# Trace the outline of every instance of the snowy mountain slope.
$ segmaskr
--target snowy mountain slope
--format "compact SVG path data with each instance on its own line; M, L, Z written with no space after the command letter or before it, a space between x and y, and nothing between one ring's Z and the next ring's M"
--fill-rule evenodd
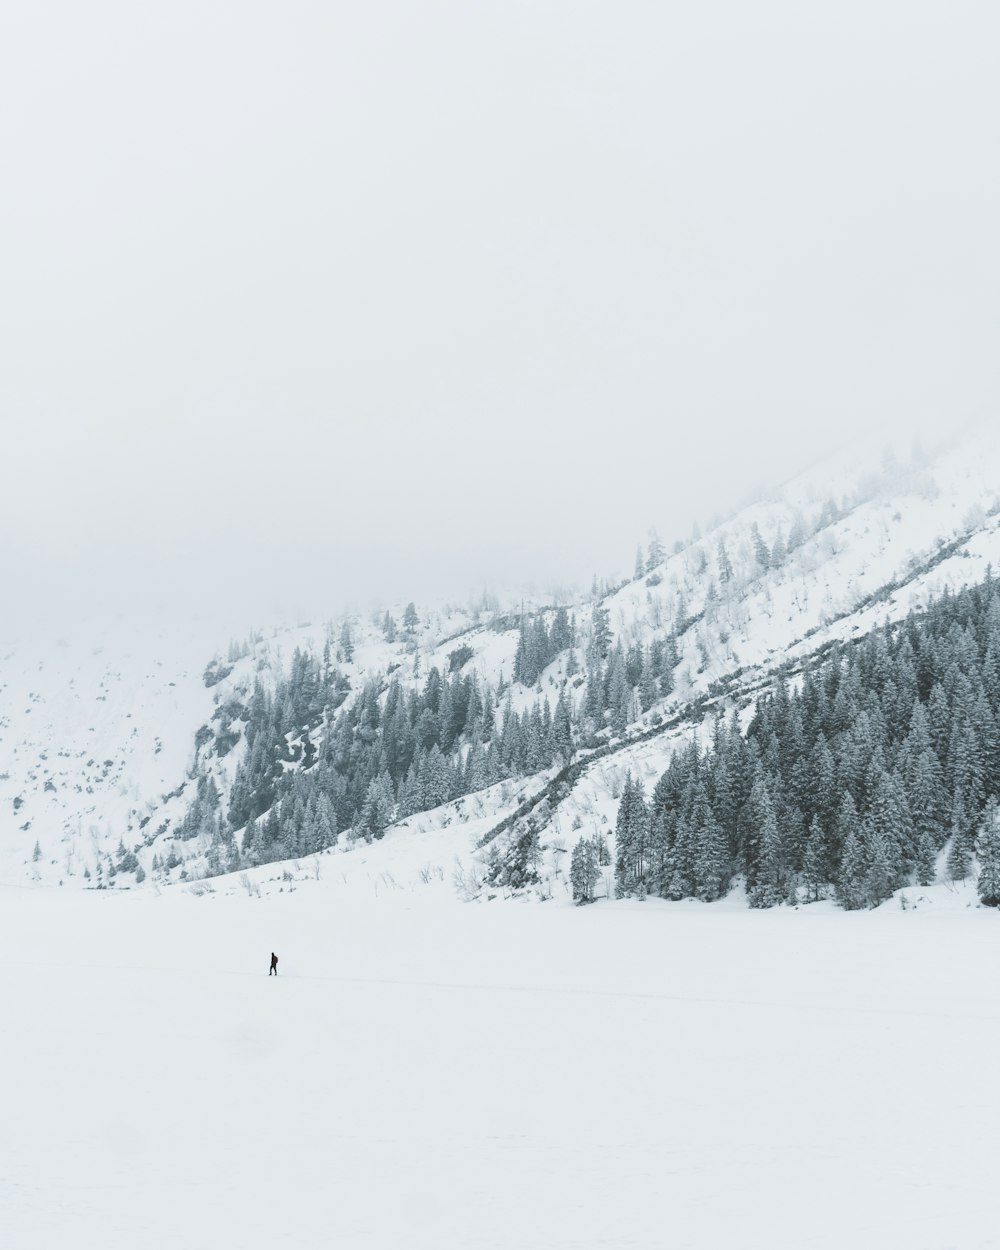
M163 797L181 782L193 758L193 734L212 709L211 695L201 680L205 646L197 631L162 630L139 637L121 626L98 630L75 624L58 637L35 636L0 654L0 878L73 879L113 849L120 838L136 833L151 814L170 805ZM29 859L36 840L44 851L36 863Z
M56 649L39 640L0 659L0 870L5 880L79 881L124 843L146 868L172 854L188 875L202 872L203 842L178 842L173 831L203 779L211 778L224 806L246 750L243 718L256 682L273 691L298 652L323 657L344 675L343 709L349 709L369 680L392 680L418 691L432 669L472 674L515 712L526 713L540 698L554 704L561 689L578 714L586 691L579 671L597 609L606 610L613 640L632 648L671 638L678 659L671 692L642 711L635 698L624 734L603 730L579 751L571 793L554 796L541 815L553 845L548 871L558 877L562 842L578 829L610 827L624 770L653 779L706 712L705 698L739 702L785 660L806 657L832 640L855 637L951 588L981 580L988 565L1000 565L996 439L981 431L935 457L901 464L861 454L820 465L670 551L607 595L580 595L567 604L576 624L576 647L559 652L529 687L512 682L522 613L540 613L551 623L557 604L526 600L418 607L416 625L403 629L404 604L389 607L395 630L384 630L386 608L325 623L279 630L205 666L212 653L196 631L148 639L111 634L92 646L75 636ZM490 808L497 823L510 813L493 791L452 812L438 857L450 862L484 836L477 822Z
M794 493L742 515L666 563L666 569L681 562L666 593L696 604L690 612L701 617L681 637L681 679L670 709L681 716L681 724L654 730L665 709L658 705L639 718L618 747L585 768L550 820L535 822L550 843L568 845L581 834L612 833L625 772L638 776L648 791L667 766L676 747L696 734L707 747L718 711L742 707L744 725L753 709L749 698L770 683L775 665L804 665L833 641L861 637L879 625L925 606L945 590L978 583L1000 562L1000 509L994 487L995 439L981 435L943 457L931 478L923 469L900 480L898 470L878 486L868 481L857 503L844 505L842 516L796 550L778 567L763 572L744 557L742 567L752 566L750 577L735 577L725 593L713 598L713 584L690 574L707 561L706 544L736 544L754 522L773 539L794 507ZM639 637L663 611L652 600L659 588L646 592L644 614L641 589L635 581L614 596L620 626ZM548 865L551 876L560 877L558 862ZM739 630L739 652L731 643Z
M230 662L212 654L214 640L195 624L137 635L122 624L101 631L79 627L55 637L38 635L7 646L0 656L0 881L80 882L124 842L127 847L159 844L155 831L182 816L194 791L193 768L199 757L225 792L245 751L240 740L224 755L217 750L217 739L230 725L223 712L235 700L248 698L256 679L272 686L297 649L319 653L340 627L302 625L275 630L270 637L253 641L248 654ZM423 679L411 672L417 654L422 674L436 663L447 668L452 634L481 639L474 666L488 681L510 672L515 643L510 634L476 628L477 607L465 609L442 607L431 610L412 638L390 646L372 623L352 618L357 641L353 659L339 664L352 686L344 702L348 707L368 675L396 669L413 686ZM403 604L392 609L402 618Z
M752 505L665 561L658 587L634 580L609 599L612 627L629 641L647 640L680 615L698 620L681 633L681 674L686 694L702 691L727 672L775 662L806 639L840 637L871 627L872 613L864 616L864 601L892 583L900 586L878 619L902 616L945 588L975 581L1000 552L996 542L1000 486L997 438L983 431L952 449L930 468L920 464L906 473L896 468L877 476L861 462L849 461L858 477L827 480L826 500L818 496L819 469L789 483L777 500ZM798 517L813 525L828 499L842 514L816 530L777 566L764 570L754 561L751 537L754 524L770 548L780 536L786 541ZM725 544L734 570L729 586L719 584L718 543ZM950 560L934 565L945 546L960 543ZM967 567L954 561L972 559Z

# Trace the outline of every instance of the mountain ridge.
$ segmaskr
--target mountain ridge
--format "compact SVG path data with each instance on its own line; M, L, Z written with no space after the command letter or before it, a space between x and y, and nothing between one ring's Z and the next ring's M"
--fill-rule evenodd
M431 671L472 676L504 712L531 717L533 706L567 701L573 723L573 750L540 770L506 778L508 792L531 790L534 810L568 767L574 771L574 802L556 802L541 827L563 843L584 813L601 828L609 827L625 769L649 780L666 766L678 741L697 728L708 708L743 703L783 665L804 661L838 638L857 637L950 589L980 579L1000 554L996 493L989 478L993 439L982 433L966 438L933 460L883 461L876 470L857 454L832 467L813 466L774 493L667 551L648 552L640 575L564 604L503 603L484 594L475 604L415 610L419 623L407 632L401 603L388 610L396 629L390 641L383 612L258 636L195 666L196 636L189 638L188 662L174 672L142 652L134 638L110 655L113 663L57 662L50 649L36 663L9 653L0 661L0 745L5 763L0 776L0 842L6 879L89 884L124 852L161 881L202 876L208 849L203 835L178 840L175 834L201 785L211 778L224 819L237 770L247 752L242 717L256 682L276 690L291 656L329 654L349 686L338 709L348 710L369 683L378 682L383 701L392 682L419 692ZM586 653L603 612L611 648L646 657L655 646L674 648L668 681L644 699L634 681L620 699L617 726L587 715ZM528 682L514 680L525 619L550 628L561 608L574 620L574 644L559 649ZM458 856L475 867L453 796L446 802ZM491 786L499 826L515 813ZM549 854L549 868L563 856L564 846ZM415 818L415 813L389 823L388 831ZM455 749L467 758L471 743L462 740ZM117 877L133 884L134 870ZM288 742L293 755L301 733Z

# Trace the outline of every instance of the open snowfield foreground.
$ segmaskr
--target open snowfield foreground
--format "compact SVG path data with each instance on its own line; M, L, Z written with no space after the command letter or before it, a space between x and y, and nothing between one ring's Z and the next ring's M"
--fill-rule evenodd
M19 1247L699 1247L975 1247L1000 1245L995 1196L999 1170L1000 916L959 902L845 915L826 905L752 913L739 904L457 904L442 885L366 899L316 883L266 897L2 889L4 1129L0 1142L0 1227L4 1246ZM272 948L281 957L278 979L265 975Z

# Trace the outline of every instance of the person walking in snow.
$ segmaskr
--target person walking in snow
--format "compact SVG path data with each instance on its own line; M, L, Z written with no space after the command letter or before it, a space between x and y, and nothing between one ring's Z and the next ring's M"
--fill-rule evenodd
M278 956L273 952L271 954L271 959L269 975L277 975Z

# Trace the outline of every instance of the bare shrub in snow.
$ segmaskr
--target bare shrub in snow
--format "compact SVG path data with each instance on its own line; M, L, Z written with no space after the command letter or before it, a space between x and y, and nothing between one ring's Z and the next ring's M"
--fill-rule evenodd
M240 875L239 882L249 897L260 897L260 892L259 885L245 872Z
M464 865L460 859L456 856L452 874L452 884L461 900L467 902L475 900L478 896L482 883L473 864Z

